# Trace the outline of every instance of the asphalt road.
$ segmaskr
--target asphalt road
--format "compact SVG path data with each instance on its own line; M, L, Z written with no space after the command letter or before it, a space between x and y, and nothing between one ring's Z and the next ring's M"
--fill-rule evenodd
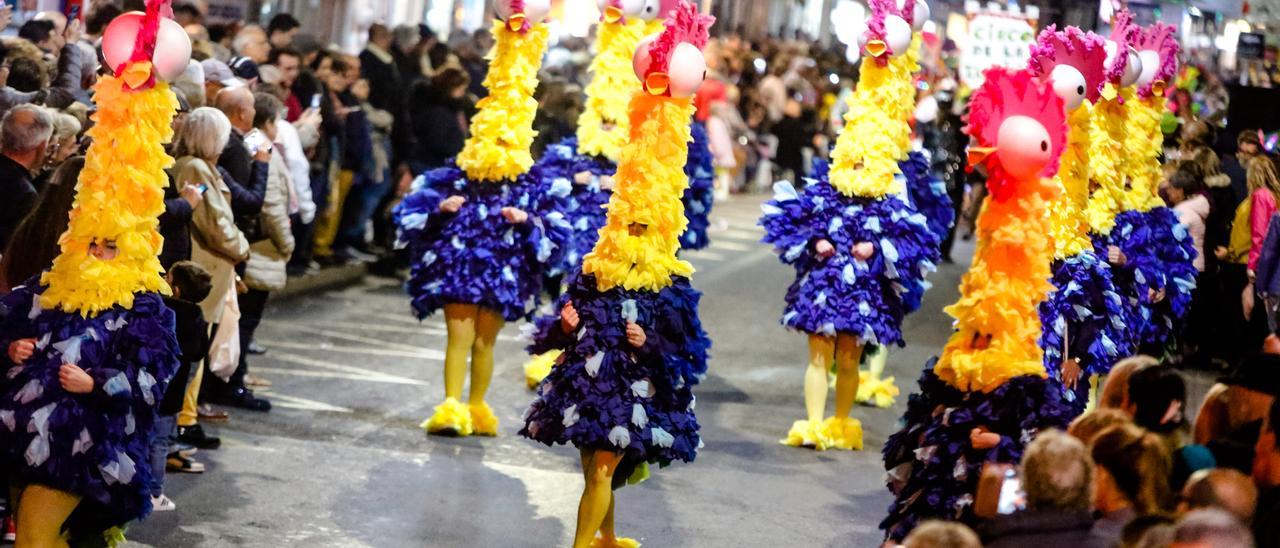
M276 405L269 414L233 410L230 423L206 427L224 438L223 448L196 455L209 469L202 475L170 475L167 491L179 507L131 528L131 546L486 547L568 546L582 483L577 452L571 447L548 448L516 436L520 417L533 395L524 387L518 325L507 325L500 339L497 368L489 399L502 421L499 438L430 438L417 426L442 397L443 320L437 317L420 323L410 315L407 298L394 280L370 278L356 286L272 304L258 337L270 354L252 359L251 369L274 382L273 390L261 393ZM806 353L804 336L783 330L778 322L791 272L758 239L759 197L740 197L716 207L712 248L687 255L697 268L693 285L706 293L700 313L714 343L709 379L696 390L705 446L695 462L656 471L648 482L618 491L618 531L653 547L774 546L876 546L881 538L876 526L889 502L878 452L901 412L905 393L893 409L856 408L867 434L865 452L817 452L778 445L792 421L803 417L802 380ZM951 325L940 309L954 300L962 266L942 265L922 310L906 321L908 348L892 351L888 368L905 392L911 390L925 360L941 348ZM956 257L967 257L972 247L960 244Z

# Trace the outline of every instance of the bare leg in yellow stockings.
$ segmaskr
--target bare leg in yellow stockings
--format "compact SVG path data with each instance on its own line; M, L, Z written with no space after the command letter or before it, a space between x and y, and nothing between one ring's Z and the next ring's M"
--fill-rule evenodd
M62 526L81 500L80 496L36 484L32 484L21 490L17 500L17 535L15 548L62 548L67 546L61 535Z
M786 438L781 441L784 445L810 447L820 450L826 449L830 445L822 430L822 423L828 391L828 371L835 352L835 338L818 335L810 335L808 340L809 344L809 357L804 378L804 395L807 419L794 422Z
M447 332L447 342L444 367L445 401L436 407L432 416L422 425L429 433L466 436L471 434L473 430L471 415L466 405L460 402L461 392L466 379L468 359L476 340L477 319L480 309L477 305L463 304L446 304L444 308Z
M578 510L576 533L573 548L591 548L597 532L601 530L607 518L612 518L613 497L612 482L613 475L623 455L611 451L591 450L582 450L585 486Z
M504 324L504 320L498 312L479 306L475 326L475 336L471 351L471 384L468 404L475 434L493 436L497 434L498 420L496 416L484 400L494 370L494 347L498 335Z
M832 447L842 449L857 450L862 448L862 432L860 422L849 417L857 395L859 380L859 364L863 348L856 337L846 334L839 334L835 342L835 359L837 371L835 403L835 415L823 423L823 430L829 439Z

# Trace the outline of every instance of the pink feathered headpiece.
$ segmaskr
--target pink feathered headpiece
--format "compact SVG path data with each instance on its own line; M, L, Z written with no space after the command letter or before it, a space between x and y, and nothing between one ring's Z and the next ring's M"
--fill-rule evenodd
M1013 116L1025 116L1034 119L1044 127L1049 135L1050 160L1041 174L1045 178L1056 173L1060 156L1065 146L1067 134L1067 123L1062 101L1048 82L1025 70L1015 72L1003 67L993 67L984 72L984 84L971 95L965 132L971 137L970 150L987 150L984 161L988 169L988 185L994 199L1005 199L1013 193L1013 185L1019 183L1008 175L1000 164L999 154L989 153L997 147L1002 124Z
M1155 83L1160 82L1164 88L1168 88L1177 72L1179 47L1175 34L1176 29L1170 25L1162 23L1157 23L1153 25L1142 29L1133 45L1137 51L1155 51L1159 56L1160 62L1151 81L1144 84L1138 90L1139 95L1144 98L1163 93L1163 89L1158 93L1153 88Z
M1141 27L1133 23L1133 15L1127 10L1120 10L1115 14L1109 39L1116 44L1116 54L1110 67L1107 68L1106 77L1108 82L1117 83L1121 81L1128 66L1129 57L1128 52L1133 45L1141 31Z
M690 43L700 50L704 48L709 38L709 30L715 19L711 15L699 14L696 6L689 2L680 2L666 18L664 31L649 45L650 64L642 77L642 81L654 72L667 72L676 46L681 43Z
M1036 43L1031 46L1028 68L1034 75L1047 80L1058 65L1067 65L1075 68L1083 75L1086 85L1085 98L1094 103L1100 96L1106 77L1105 63L1106 59L1105 42L1102 37L1092 33L1086 33L1075 27L1069 27L1059 32L1053 24L1041 31Z

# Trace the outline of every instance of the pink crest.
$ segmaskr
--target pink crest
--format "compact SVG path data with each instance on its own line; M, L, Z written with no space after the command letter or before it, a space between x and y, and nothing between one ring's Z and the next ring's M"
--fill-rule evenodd
M1106 74L1105 63L1106 59L1105 42L1102 37L1092 33L1086 33L1075 27L1069 27L1059 32L1053 24L1043 30L1030 50L1028 69L1036 76L1047 80L1058 65L1068 65L1079 71L1085 80L1086 88L1085 98L1092 102L1097 100L1105 83Z
M971 137L970 150L990 150L998 148L1002 125L1012 117L1028 117L1042 125L1048 136L1048 161L1040 175L1044 177L1052 176L1057 170L1059 157L1065 147L1067 132L1066 116L1062 100L1054 91L1050 84L1025 70L1015 72L1003 67L994 67L986 70L984 84L971 95L965 132ZM988 168L988 185L995 199L1004 199L1011 195L1018 181L1012 178L1001 165L999 154L990 154L985 161Z
M1154 82L1163 82L1167 88L1172 88L1171 84L1177 72L1179 47L1175 34L1176 30L1172 25L1161 23L1155 23L1154 25L1144 28L1138 34L1136 42L1132 44L1137 51L1155 51L1159 56L1159 64L1156 68L1152 81L1141 85L1138 92L1141 97L1149 97L1154 94L1153 87Z
M715 19L711 15L699 14L696 5L682 0L666 18L664 31L650 44L649 53L651 60L642 80L652 73L668 71L671 59L677 45L681 43L689 43L700 50L704 48L709 38L709 29Z
M1112 64L1107 70L1106 77L1108 81L1115 83L1121 80L1127 68L1129 59L1128 51L1133 45L1141 31L1141 27L1133 23L1133 15L1127 10L1121 10L1116 13L1112 22L1112 29L1109 39L1117 45L1117 52Z

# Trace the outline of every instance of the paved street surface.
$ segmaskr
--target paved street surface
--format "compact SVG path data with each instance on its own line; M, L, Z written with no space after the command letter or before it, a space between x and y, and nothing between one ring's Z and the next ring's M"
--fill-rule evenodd
M577 451L571 447L548 448L516 436L520 416L532 397L524 385L518 325L504 329L489 400L502 420L499 438L430 438L417 426L442 397L443 319L414 320L398 282L373 277L358 286L272 304L258 338L270 354L252 359L251 369L275 383L264 395L276 405L269 414L234 410L231 422L206 428L224 437L223 449L197 455L209 468L204 475L170 475L168 491L179 510L155 516L129 531L133 546L549 547L569 545L582 482ZM894 409L857 408L866 432L867 451L820 453L778 445L792 421L803 417L801 386L806 353L804 336L784 331L777 323L791 274L758 239L759 197L743 197L717 207L712 248L687 255L698 270L692 281L705 295L700 313L714 343L709 379L698 388L698 412L706 445L695 462L656 471L647 483L618 491L618 531L651 547L774 546L876 546L881 538L876 526L889 502L878 452L902 411L905 393ZM910 391L924 361L939 350L951 325L940 309L954 300L961 266L942 265L922 311L907 320L909 347L892 352L888 369ZM967 257L972 248L962 244L956 257Z

